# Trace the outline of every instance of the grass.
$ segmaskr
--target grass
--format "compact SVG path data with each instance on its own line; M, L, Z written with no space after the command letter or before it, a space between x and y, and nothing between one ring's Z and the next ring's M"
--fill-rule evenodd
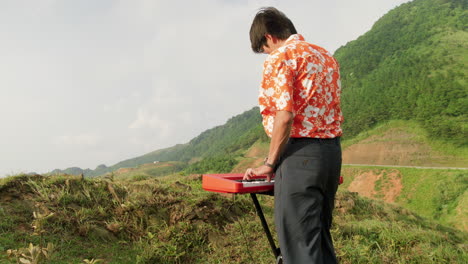
M14 259L7 260L6 250L25 248L31 243L37 247L42 247L48 243L54 244L55 250L47 263L84 263L93 259L101 259L103 263L201 263L205 264L250 263L272 263L274 259L249 197L245 195L226 197L204 191L201 187L200 177L196 175L188 176L173 175L136 181L132 179L115 180L100 178L83 180L77 177L65 176L41 177L20 176L2 180L0 187L0 263L17 263ZM340 263L466 263L466 233L445 226L398 206L362 198L340 187L335 214L335 223L332 230ZM271 230L275 236L273 225L273 198L261 196L260 201Z
M9 185L2 185L0 189L0 197L16 196L18 205L0 203L3 210L10 217L2 218L1 225L2 248L12 249L26 247L30 242L36 245L48 242L58 245L55 256L57 263L77 262L81 259L101 258L111 263L156 263L165 258L166 263L191 263L206 247L206 238L207 230L224 225L225 221L232 221L227 215L243 214L245 201L232 202L202 191L197 177L187 181L187 176L179 181L165 181L161 183L157 178L131 184L127 181L115 182L105 179L82 180L75 177L45 177L33 179L23 176L11 180ZM39 237L32 234L32 226L42 229L49 235ZM25 219L23 224L30 228L25 232L18 232L18 219ZM38 220L31 217L34 212L40 212L44 217ZM56 240L64 238L68 241L73 238L74 243L66 243ZM25 193L37 207L29 206ZM13 239L3 235L13 233ZM113 262L115 257L120 257L119 262ZM0 256L0 262L5 260L5 256ZM157 234L156 239L149 234ZM102 248L103 243L110 246Z
M344 182L340 189L348 189L355 178L364 173L383 174L383 177L376 181L374 189L377 193L374 199L382 199L386 190L382 187L386 185L386 179L385 175L392 171L397 171L401 177L401 183L403 187L395 202L397 204L413 211L425 217L439 221L443 224L466 230L468 226L468 205L461 201L466 201L468 197L468 170L436 169L399 168L391 167L353 166L345 165L342 170L342 174L344 177Z
M400 207L364 198L358 198L356 193L339 192L337 210L343 213L335 215L336 226L332 231L337 249L337 253L342 259L341 263L464 263L466 259L466 234L457 237L457 231L440 225L433 221L423 218L418 215ZM453 247L445 248L444 244L448 239L452 239Z
M457 226L461 223L456 210L457 207L466 212L468 205L460 203L461 199L468 194L466 191L468 188L468 171L458 170L420 170L408 168L401 168L400 171L404 174L403 183L404 188L399 201L402 205L423 215L441 221L442 223ZM467 221L468 215L464 215L462 221Z

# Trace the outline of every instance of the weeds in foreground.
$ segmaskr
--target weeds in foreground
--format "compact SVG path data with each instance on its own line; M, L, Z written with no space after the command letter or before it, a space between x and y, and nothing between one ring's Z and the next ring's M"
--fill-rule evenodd
M92 259L90 260L86 259L82 261L87 264L96 264L101 262L105 260L99 259Z
M18 190L19 183L8 188L0 185L0 198L1 214L13 219L27 219L21 224L34 226L34 232L29 229L22 233L16 231L17 224L12 219L4 222L4 229L0 228L0 242L7 241L9 245L0 252L0 263L5 263L2 254L8 248L19 248L17 241L29 241L35 250L26 249L8 250L6 254L19 263L163 263L168 264L191 263L195 264L246 263L267 264L273 261L271 251L251 202L245 194L229 198L206 192L201 189L199 177L162 178L140 182L111 182L99 179L68 179L62 178L37 179L40 183L32 185L50 189L44 190L24 185L25 190ZM466 259L466 236L451 229L441 227L402 208L361 198L355 194L343 191L337 197L333 234L338 255L341 263L463 263ZM2 202L2 193L6 197L15 194L18 200L27 199L33 206L14 211L10 204ZM259 197L268 222L274 234L272 218L272 197ZM58 246L54 249L44 246L44 240ZM38 253L49 256L48 260L33 261L41 258ZM251 251L251 257L246 250L247 246Z
M54 245L52 243L48 243L47 247L36 246L31 243L30 242L29 247L25 248L21 248L16 250L11 249L7 250L7 257L16 259L17 263L28 264L37 264L46 263L50 259L54 249Z
M54 250L54 245L51 243L47 243L47 246L44 246L43 235L46 231L45 226L48 218L52 217L55 213L41 213L37 211L33 211L33 215L34 219L32 223L32 227L34 231L32 234L34 236L40 236L40 241L39 245L34 245L30 242L29 247L25 248L15 249L11 249L7 250L7 257L16 259L17 263L28 264L37 264L44 263L50 259L52 254Z

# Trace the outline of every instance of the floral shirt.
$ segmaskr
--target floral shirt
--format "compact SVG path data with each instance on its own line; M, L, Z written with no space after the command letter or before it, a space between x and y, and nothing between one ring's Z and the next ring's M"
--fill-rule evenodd
M263 120L263 125L267 134L272 137L274 119L277 111L283 110L292 112L294 116L290 137L331 138L342 136L341 124L343 120L340 104L341 85L338 62L325 49L306 42L301 35L296 34L289 37L283 46L270 53L264 64L262 83L259 92L259 105Z

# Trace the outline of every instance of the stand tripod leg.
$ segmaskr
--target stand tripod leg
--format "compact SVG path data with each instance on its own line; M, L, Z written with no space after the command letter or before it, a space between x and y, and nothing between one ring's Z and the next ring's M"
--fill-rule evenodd
M278 259L279 254L280 255L279 251L276 247L272 236L268 226L262 210L255 193L250 193L252 199L256 209L258 215L261 221L262 225L267 237L272 250L275 257L276 258Z

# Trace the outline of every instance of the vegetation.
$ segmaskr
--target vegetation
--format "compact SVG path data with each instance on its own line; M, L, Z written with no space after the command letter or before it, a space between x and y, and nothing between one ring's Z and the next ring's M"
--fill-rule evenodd
M54 175L63 174L78 175L82 174L84 175L88 174L92 172L92 170L88 169L86 169L84 170L78 167L71 167L64 170L56 169L49 173L49 174ZM102 167L104 165L100 165L102 169ZM99 165L98 168L100 168Z
M341 192L338 195L337 210L342 213L335 214L334 220L336 224L332 231L335 241L335 246L342 263L463 263L467 261L466 248L466 233L457 233L461 236L457 238L451 236L454 230L427 220L412 212L397 206L373 201L358 197L356 193ZM449 237L454 238L450 243L454 247L447 247L443 246Z
M229 173L237 163L237 161L234 157L226 155L226 156L209 157L202 160L189 166L184 172L190 174L214 173L212 172L220 173Z
M183 177L183 181L165 180L124 181L115 182L111 179L83 179L71 176L59 176L43 177L38 175L11 177L3 180L0 186L0 205L2 216L0 223L0 263L13 263L14 259L8 262L6 253L12 253L27 247L31 243L40 249L48 242L54 250L47 263L82 263L86 260L102 259L109 263L194 263L201 253L207 250L208 231L220 227L253 209L247 207L247 199L242 199L235 202L201 190L198 177ZM191 195L186 195L189 190Z
M22 176L8 177L0 182L0 263L16 263L15 254L28 249L32 252L43 252L37 263L201 263L205 264L226 263L271 263L273 259L268 243L249 197L244 195L229 198L201 190L200 176L182 176L160 177L141 181L102 179L84 179L72 176ZM436 223L400 207L366 199L340 188L334 218L333 234L340 263L465 263L467 259L466 248L467 234ZM273 224L273 198L261 196L260 200L269 223Z
M341 188L344 189L349 189L350 185L356 180L368 185L367 189L370 194L370 198L378 200L385 200L386 194L393 193L393 198L391 202L415 212L420 215L436 221L445 225L468 231L468 204L463 202L468 198L468 173L466 170L446 169L423 169L417 168L357 166L345 165L341 172L345 180ZM370 174L376 176L358 180L357 177ZM393 179L389 175L394 175ZM372 180L377 180L372 184Z
M352 137L384 121L393 119L418 120L432 137L442 138L460 145L467 145L467 126L468 92L466 79L468 52L468 35L466 26L468 22L468 14L466 1L444 0L416 0L395 8L375 23L371 30L356 40L348 43L336 51L335 55L340 63L343 87L342 106L346 121L343 127L347 137Z
M462 224L468 224L467 214L468 205L462 203L463 197L467 198L468 180L468 172L459 170L426 170L423 172L417 169L405 168L399 170L406 176L402 178L404 187L403 194L399 199L399 202L406 207L423 215L439 221L444 224L455 226L462 228ZM431 194L429 198L427 194ZM462 215L464 211L465 215Z
M362 132L351 139L342 141L342 146L348 156L352 155L352 146L363 146L371 144L380 144L382 148L387 150L389 156L401 161L393 163L393 165L404 165L434 167L466 167L468 163L468 147L458 145L453 142L438 138L430 137L428 132L424 129L420 123L414 120L391 120L389 121L380 123L371 129ZM407 149L408 153L400 153L401 156L390 151L391 147L400 147L400 150ZM368 160L365 164L375 164ZM375 155L382 155L382 153L375 153ZM348 160L347 163L355 163ZM400 160L405 159L404 163Z

